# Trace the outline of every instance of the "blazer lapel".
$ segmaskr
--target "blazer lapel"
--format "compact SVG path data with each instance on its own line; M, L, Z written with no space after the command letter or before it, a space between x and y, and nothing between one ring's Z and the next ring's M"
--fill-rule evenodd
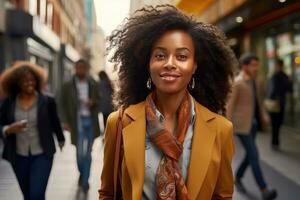
M144 174L145 152L145 142L146 126L145 111L144 102L129 107L125 112L126 117L130 117L132 119L131 123L124 128L122 134L123 134L123 138L124 152L125 160L132 185L132 199L141 199L142 195L142 191L144 182Z
M42 106L46 103L47 103L46 96L45 96L40 93L38 94L37 105L37 118L38 124L37 122L39 133L42 133L43 127L44 122L43 121L43 117L41 117L48 113L43 113L46 111L43 109L47 108Z
M210 111L195 101L196 115L196 119L194 129L191 155L188 173L187 187L191 199L196 199L204 180L211 158L212 150L216 135L216 129L212 126L211 121L215 118L215 114Z

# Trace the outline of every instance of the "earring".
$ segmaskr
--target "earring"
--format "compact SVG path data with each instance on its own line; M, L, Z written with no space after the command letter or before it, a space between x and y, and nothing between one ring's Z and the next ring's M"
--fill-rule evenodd
M149 90L151 90L152 84L150 76L147 81L147 84L146 85Z
M195 85L195 80L193 76L192 79L190 83L189 82L189 87L192 91L194 89Z

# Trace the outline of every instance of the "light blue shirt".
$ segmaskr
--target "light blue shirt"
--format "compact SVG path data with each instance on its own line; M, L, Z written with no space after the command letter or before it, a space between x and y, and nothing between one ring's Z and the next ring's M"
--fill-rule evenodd
M143 189L142 200L156 200L156 181L155 183L157 169L160 162L163 157L163 152L159 149L151 142L149 132L147 127L146 139L145 154L145 171L144 184ZM191 119L183 145L183 152L179 160L179 165L181 169L184 180L186 181L187 178L188 168L190 160L190 154L192 142L194 124L195 120L195 111L193 99L191 97ZM164 116L156 109L156 115L162 123L164 120Z

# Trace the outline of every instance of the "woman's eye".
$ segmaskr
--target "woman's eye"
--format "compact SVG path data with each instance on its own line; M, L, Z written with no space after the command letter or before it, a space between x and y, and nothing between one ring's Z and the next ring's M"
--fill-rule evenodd
M187 58L187 56L185 55L179 55L178 54L177 59L181 61L185 61Z
M155 57L156 59L161 60L165 58L165 55L163 54L156 54Z

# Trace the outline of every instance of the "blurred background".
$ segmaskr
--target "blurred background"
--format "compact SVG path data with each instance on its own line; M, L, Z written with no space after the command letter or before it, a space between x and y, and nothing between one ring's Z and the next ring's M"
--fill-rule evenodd
M278 190L279 195L277 199L288 200L295 200L300 198L300 55L300 0L294 0L109 0L0 0L0 73L15 61L20 60L26 60L40 65L47 71L48 79L48 91L54 94L58 93L63 83L71 78L74 72L74 63L80 58L86 59L91 66L90 75L98 81L98 72L102 70L106 71L112 80L116 79L112 64L108 62L109 55L105 52L105 37L122 22L124 18L130 16L135 10L147 5L171 4L185 12L193 15L200 21L215 24L225 32L228 39L228 43L238 57L245 52L255 52L260 59L259 78L265 86L275 70L275 59L282 59L284 63L284 70L292 82L293 86L293 92L287 96L286 114L282 132L282 149L279 153L272 151L269 146L270 134L259 134L257 142L266 178L270 184ZM68 145L61 153L57 151L47 190L47 199L97 199L97 190L100 184L100 178L103 146L101 137L94 142L92 168L90 182L91 187L87 196L78 194L77 185L78 173L76 168L75 149L70 145L68 133L66 136ZM18 200L22 197L18 184L10 166L6 161L0 159L0 199ZM247 174L247 183L250 192L246 195L235 192L234 199L259 199L258 190L255 185L253 177ZM242 156L241 151L237 150L233 165L234 169ZM237 142L237 149L241 147Z

